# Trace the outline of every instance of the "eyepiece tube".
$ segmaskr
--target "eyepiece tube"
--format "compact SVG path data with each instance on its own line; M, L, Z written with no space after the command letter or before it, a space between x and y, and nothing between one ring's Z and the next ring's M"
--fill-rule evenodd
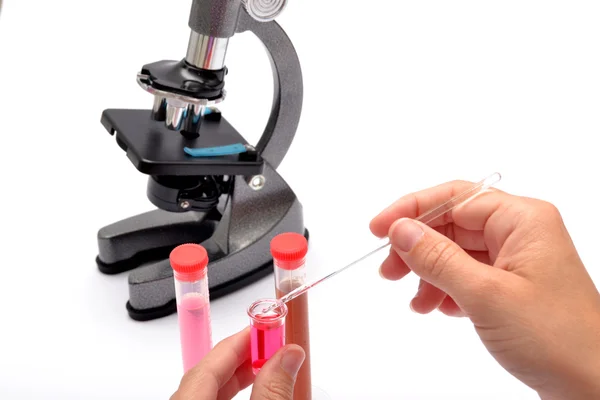
M222 70L225 66L225 58L228 46L229 39L227 38L212 37L198 33L192 30L191 32L187 50L186 61L195 67L207 70Z
M242 9L242 0L193 0L188 25L193 31L203 35L218 38L229 38L234 36L238 23L239 16Z

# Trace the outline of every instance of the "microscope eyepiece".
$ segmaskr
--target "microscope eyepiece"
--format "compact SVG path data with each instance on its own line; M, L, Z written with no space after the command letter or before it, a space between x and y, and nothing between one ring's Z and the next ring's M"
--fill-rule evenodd
M222 70L225 66L225 58L228 46L229 39L227 38L212 37L198 33L192 30L190 36L186 58L186 62L198 68L208 70Z

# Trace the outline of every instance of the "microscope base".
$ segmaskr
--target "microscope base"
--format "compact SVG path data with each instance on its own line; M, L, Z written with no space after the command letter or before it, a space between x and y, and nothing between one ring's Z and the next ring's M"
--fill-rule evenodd
M172 249L181 244L191 242L202 242L211 236L215 230L220 216L215 213L210 216L202 212L174 213L158 209L137 215L104 227L98 233L98 240L99 254L96 260L99 269L102 273L110 275L122 273L136 268L143 264L168 258Z
M131 270L129 277L129 298L127 309L131 318L140 321L146 321L166 316L176 312L173 272L168 257L171 250L180 244L197 243L205 247L209 255L208 278L211 299L221 297L240 289L268 275L273 271L270 242L276 235L286 232L295 232L309 236L304 226L302 207L292 190L283 179L269 164L265 164L263 175L267 184L260 190L253 190L242 177L235 177L230 192L218 207L209 212L194 212L176 213L157 210L135 216L102 228L98 234L98 267L104 274L115 274Z

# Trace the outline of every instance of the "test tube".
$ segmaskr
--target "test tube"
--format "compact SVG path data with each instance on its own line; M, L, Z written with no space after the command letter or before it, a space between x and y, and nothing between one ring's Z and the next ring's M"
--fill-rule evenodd
M265 309L277 303L276 299L261 299L251 304L247 311L250 318L251 334L251 362L253 373L257 374L265 363L282 347L285 345L285 320L288 310L285 304L265 313Z
M273 258L276 295L278 299L300 286L306 284L306 267L305 260L308 250L308 242L303 235L296 233L283 233L275 237L271 242L271 253ZM294 400L312 400L313 396L312 391L310 349L309 318L307 292L287 303L288 311L285 323L286 344L296 344L302 347L305 353L305 360L297 376L294 391Z
M208 255L204 247L196 244L186 244L176 247L170 254L170 261L174 274L177 308L184 373L196 365L212 348L212 337L207 269L208 263Z

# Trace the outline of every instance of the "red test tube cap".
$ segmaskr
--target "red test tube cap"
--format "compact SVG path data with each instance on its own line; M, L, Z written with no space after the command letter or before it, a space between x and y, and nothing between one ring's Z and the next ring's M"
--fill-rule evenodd
M208 255L205 248L197 244L191 244L191 243L178 246L170 252L170 263L178 280L190 282L200 280L206 276L208 263Z
M291 232L277 235L270 243L270 247L272 256L276 262L277 267L288 270L293 270L299 268L304 264L304 260L308 251L308 241L303 235Z

